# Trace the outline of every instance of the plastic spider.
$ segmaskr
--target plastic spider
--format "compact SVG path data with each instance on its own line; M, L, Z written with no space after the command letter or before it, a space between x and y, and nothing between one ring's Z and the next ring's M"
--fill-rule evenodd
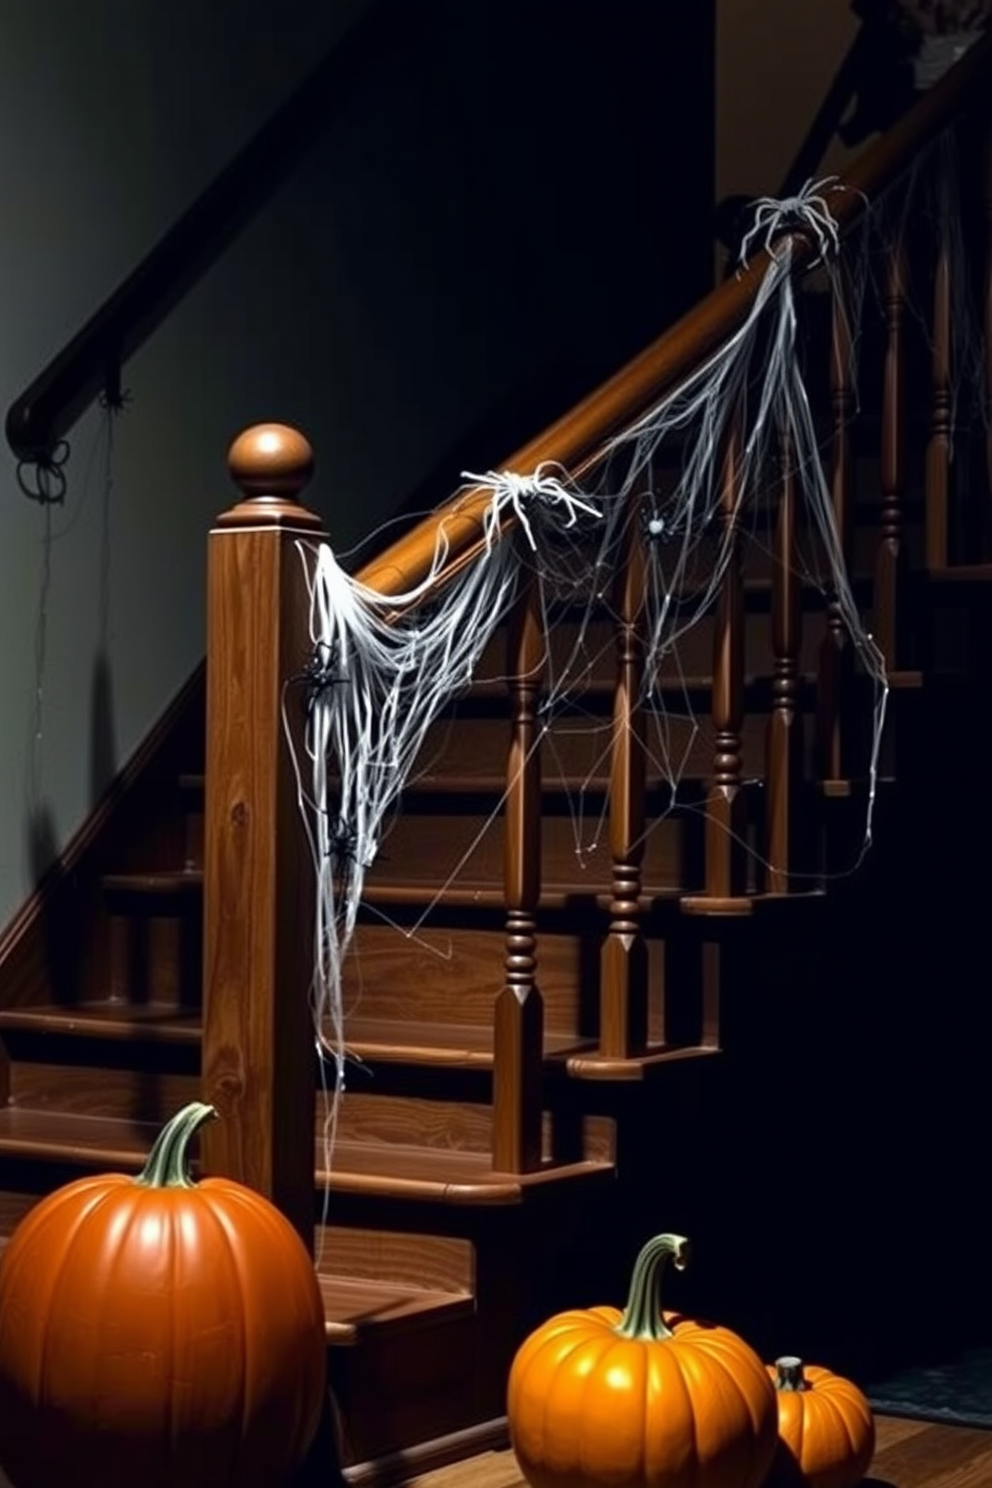
M339 865L343 863L357 861L357 834L354 828L343 818L339 817L329 841L329 853Z
M838 225L827 204L826 197L830 192L847 190L835 174L817 181L810 177L795 196L778 199L763 196L753 203L754 222L740 244L739 268L747 268L748 243L764 234L761 246L771 254L773 240L786 227L808 231L815 239L819 252L814 264L825 260L829 252L839 251L840 238Z
M326 646L320 646L311 657L299 679L304 686L306 712L309 717L331 688L344 682L348 679L337 674L334 664L336 658L334 651Z
M484 519L484 530L487 554L491 549L493 541L498 537L501 513L508 506L512 508L523 530L532 551L536 551L537 546L525 507L525 501L538 499L549 505L563 505L569 516L565 528L574 527L580 511L597 519L602 515L599 509L567 488L562 479L569 477L563 467L552 462L541 462L532 474L523 476L511 471L476 473L464 471L461 476L462 482L493 491L493 499Z
M643 539L649 543L660 543L666 541L671 535L669 525L662 514L653 506L643 507L640 513L640 520Z

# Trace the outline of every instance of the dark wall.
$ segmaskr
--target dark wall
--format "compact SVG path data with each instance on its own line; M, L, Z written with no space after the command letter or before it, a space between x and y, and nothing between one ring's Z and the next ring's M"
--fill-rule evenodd
M223 463L230 439L254 421L281 419L304 428L317 450L317 474L308 494L342 553L410 500L438 503L458 484L461 469L499 460L686 306L708 285L713 167L712 3L580 7L552 0L403 0L415 34L392 48L384 28L380 52L328 106L327 125L273 200L124 369L128 411L114 423L112 482L102 488L108 433L96 408L73 427L65 506L55 514L50 583L42 559L46 514L19 493L14 459L6 460L0 604L6 604L0 686L8 723L0 738L0 918L11 914L204 654L204 537L233 494ZM102 0L12 0L5 8L0 67L0 151L9 221L0 239L4 325L0 355L5 409L78 330L324 49L346 10L363 10L362 0L173 0L167 8ZM44 677L37 676L33 622L43 595L46 620ZM34 700L45 695L45 732L39 739ZM84 738L112 743L86 757Z
M713 4L619 4L578 7L555 0L435 0L422 8L420 23L362 89L361 109L348 105L334 132L339 144L309 171L309 231L328 245L326 263L337 290L308 282L310 326L327 334L328 389L374 445L383 407L368 395L385 381L391 402L392 437L408 450L407 469L394 477L398 496L438 501L456 485L462 461L487 462L507 455L692 305L711 285L714 148ZM337 364L339 346L351 358L347 370Z

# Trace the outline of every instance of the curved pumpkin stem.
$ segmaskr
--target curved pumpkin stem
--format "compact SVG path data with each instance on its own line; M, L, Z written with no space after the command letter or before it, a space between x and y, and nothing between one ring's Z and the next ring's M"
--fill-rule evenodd
M662 1234L649 1240L638 1255L633 1272L627 1306L621 1319L614 1331L622 1336L633 1339L658 1341L672 1337L674 1332L664 1323L661 1304L661 1277L666 1264L670 1258L678 1270L685 1269L689 1254L689 1242L685 1237L669 1234Z
M777 1390L788 1392L799 1392L809 1390L811 1387L804 1374L804 1364L800 1358L793 1356L782 1356L775 1361L777 1376L775 1383Z
M188 1172L188 1144L201 1125L217 1117L218 1113L213 1106L199 1102L193 1102L185 1107L172 1118L160 1132L140 1173L134 1181L141 1185L160 1188L190 1188L195 1186Z

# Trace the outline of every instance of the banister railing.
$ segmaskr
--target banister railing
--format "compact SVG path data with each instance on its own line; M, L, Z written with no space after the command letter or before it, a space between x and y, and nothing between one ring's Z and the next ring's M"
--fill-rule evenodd
M5 427L8 443L19 459L46 462L65 433L100 393L119 396L121 367L142 345L265 204L317 135L332 110L357 77L369 55L381 53L385 39L400 45L419 8L396 0L375 0L332 45L328 53L231 162L9 407Z
M316 535L317 520L289 499L302 491L310 453L284 431L275 437L272 467L265 467L263 441L255 437L250 461L234 465L248 500L223 517L211 539L205 937L204 1094L228 1116L205 1134L206 1165L263 1187L288 1209L306 1236L313 1217L313 1036L306 996L310 948L299 881L306 874L293 782L281 732L284 682L306 665L305 599L295 537ZM540 767L536 725L536 681L543 645L534 598L525 588L513 623L508 683L512 710L507 780L505 976L494 989L494 1162L523 1172L542 1162L540 1104L543 1051L539 965ZM643 764L635 699L640 677L638 622L643 582L635 543L629 543L616 582L618 632L608 914L601 980L604 1060L619 1077L645 1053L644 966L640 849L645 833ZM579 477L601 458L607 442L706 361L748 319L769 263L763 248L750 265L506 464L522 474L555 460ZM741 870L743 606L740 567L730 562L717 595L713 679L714 760L707 808L712 824L704 884L681 905L707 915L745 910L750 894ZM793 452L785 441L775 529L772 592L772 663L776 685L767 754L769 890L788 893L796 870L794 827L799 769L794 748L800 717L798 594L793 571L796 521ZM846 233L958 114L986 103L992 64L991 36L980 43L886 137L867 150L829 201L840 231ZM886 376L883 391L881 525L875 568L877 629L894 662L903 554L904 266L899 243L888 259ZM433 569L442 524L449 559L434 581L440 587L484 548L492 492L482 488L459 495L361 570L361 582L389 597L420 586ZM821 788L838 796L849 786L842 718L851 669L837 642L843 618L829 592L820 667L827 702L819 720ZM838 299L831 346L832 499L842 549L852 524L851 448L847 428L853 410L847 321ZM939 285L932 426L943 441L949 348ZM730 550L735 545L735 463L728 448L720 518ZM796 272L812 266L819 244L797 232L790 237ZM701 1043L717 1038L710 1011L703 1009ZM946 558L946 534L930 532L930 552Z

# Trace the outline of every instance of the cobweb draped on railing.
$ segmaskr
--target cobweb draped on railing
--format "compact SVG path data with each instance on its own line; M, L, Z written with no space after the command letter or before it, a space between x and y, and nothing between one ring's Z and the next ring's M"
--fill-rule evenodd
M429 729L451 700L479 679L480 660L519 592L521 574L534 575L549 637L559 615L569 617L567 655L547 647L538 732L554 767L554 722L588 731L590 781L608 766L615 724L583 709L582 693L603 651L615 642L595 620L612 613L614 575L632 538L643 545L645 662L641 697L651 772L669 788L669 807L648 817L648 835L674 806L698 725L680 664L680 646L715 603L737 540L766 544L781 481L780 455L784 446L806 519L797 563L805 581L818 585L842 618L872 696L871 738L861 771L868 783L862 852L870 842L887 687L883 657L864 625L851 587L802 371L790 238L769 247L761 286L746 322L706 362L608 444L578 482L562 467L546 464L532 472L469 473L447 509L455 519L465 498L489 491L479 555L445 582L449 550L445 516L440 517L432 570L415 590L383 597L347 575L328 546L299 543L310 596L311 666L286 689L302 688L306 709L306 757L296 759L300 808L308 829L316 875L316 930L312 1004L321 1068L332 1073L326 1130L329 1167L348 1050L341 979L369 871L388 831L389 815L418 767ZM892 207L883 202L848 241L843 263L852 348L871 281L868 266L874 234L893 230ZM598 849L606 805L587 818L583 786L567 785L578 862L585 865ZM807 191L825 273L839 274L828 181ZM908 193L941 215L941 231L956 232L952 194L923 171ZM732 429L736 461L732 521L724 504ZM975 339L962 327L957 343L969 350ZM449 884L466 859L451 865Z

